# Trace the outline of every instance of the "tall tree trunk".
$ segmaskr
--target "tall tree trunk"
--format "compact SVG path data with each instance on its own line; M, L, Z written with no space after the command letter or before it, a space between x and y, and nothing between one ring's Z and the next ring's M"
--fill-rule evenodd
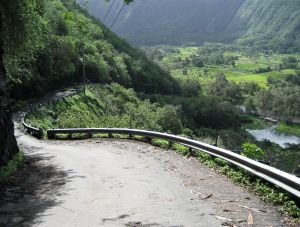
M18 152L18 148L14 134L14 126L11 118L11 114L9 108L9 99L7 94L6 85L6 73L3 60L4 55L3 38L3 17L1 13L1 8L0 10L0 66L0 167L2 166L9 160Z

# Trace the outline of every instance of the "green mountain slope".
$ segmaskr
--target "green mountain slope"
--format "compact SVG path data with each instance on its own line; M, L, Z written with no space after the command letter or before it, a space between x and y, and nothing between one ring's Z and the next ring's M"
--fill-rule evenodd
M260 48L270 48L282 51L300 51L300 1L296 0L190 0L152 0L150 1L137 1L124 9L117 21L114 25L113 30L133 44L142 45L165 44L178 44L212 42L233 42L236 40L240 43L254 46ZM91 0L90 4L88 8L90 13L98 18L103 19L111 3L104 3L104 0ZM104 22L110 26L122 5L120 0L116 0L111 12Z
M238 11L232 21L228 28L228 33L233 32L238 38L239 43L253 46L270 48L273 49L278 49L282 51L300 51L300 1L290 0L247 0Z
M19 99L40 95L48 90L56 89L71 84L83 82L83 61L84 59L86 76L88 82L94 82L107 83L116 82L128 87L133 87L135 90L148 93L154 92L167 93L173 93L178 91L175 80L166 72L153 62L147 59L145 55L140 51L132 47L126 42L113 33L96 19L91 17L83 10L78 6L74 6L73 0L34 0L24 3L29 5L28 10L24 12L24 28L31 32L22 48L17 49L7 40L5 60L5 64L8 74L8 82L12 98Z

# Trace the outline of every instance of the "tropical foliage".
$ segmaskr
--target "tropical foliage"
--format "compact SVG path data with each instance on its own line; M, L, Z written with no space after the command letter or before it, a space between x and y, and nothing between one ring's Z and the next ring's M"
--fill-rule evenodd
M86 12L76 5L70 0L53 0L49 1L39 0L33 0L22 3L22 20L24 33L28 34L22 47L18 49L8 40L5 41L5 64L7 71L7 80L12 96L17 99L23 99L35 95L44 93L49 90L70 84L83 82L83 61L85 65L86 81L91 82L109 83L116 82L128 87L132 87L139 91L169 93L178 92L178 87L175 81L171 78L167 72L163 70L154 63L148 60L142 52L133 48L123 40L119 38L111 32L96 19L88 16Z

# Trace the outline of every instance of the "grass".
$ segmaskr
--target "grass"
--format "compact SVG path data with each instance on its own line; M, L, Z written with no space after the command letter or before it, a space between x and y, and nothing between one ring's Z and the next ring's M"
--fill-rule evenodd
M267 87L268 83L267 79L271 77L275 79L284 79L287 75L291 74L295 74L295 69L286 69L279 71L274 70L270 72L264 73L253 73L259 68L263 68L270 67L273 69L275 69L284 57L291 56L291 55L279 54L274 54L270 56L266 56L260 53L259 53L254 57L249 57L242 53L238 52L225 52L223 56L237 56L240 58L236 62L236 66L234 67L227 65L207 65L201 68L187 66L188 74L183 76L183 69L170 69L171 75L176 78L187 78L190 76L197 77L203 85L207 85L209 81L213 80L216 74L222 72L226 75L228 80L233 81L237 83L246 82L253 82L258 83L262 87ZM187 57L198 54L199 47L175 47L178 51L178 53L171 53L163 58L162 65L172 65L176 59L180 58L183 60ZM207 75L203 72L206 70L208 71ZM292 55L293 56L300 57L297 55Z
M258 83L262 87L268 87L268 78L271 77L275 79L283 79L289 74L294 74L295 70L290 69L279 71L281 72L275 71L269 72L256 74L252 72L245 72L232 67L224 66L217 66L215 67L207 66L202 68L192 67L187 67L187 75L184 75L182 69L171 69L171 75L175 78L182 78L197 77L205 86L210 81L214 80L216 74L223 72L227 77L228 81L233 81L237 83L246 82L253 82ZM206 77L204 74L204 69L208 70L208 74Z
M272 126L272 124L262 119L256 117L252 117L251 115L250 120L251 118L251 123L249 123L243 124L243 128L254 130L258 130L267 128L271 126Z
M281 122L279 125L280 126L276 128L276 131L282 133L290 134L300 137L300 124L289 124Z
M0 168L0 182L5 182L8 178L11 175L16 172L19 165L23 162L24 156L22 152L20 150L18 153L14 155L14 157L10 160L8 161L6 165Z
M129 125L127 122L128 119L123 119L122 116L114 116L105 114L105 105L104 101L100 99L91 87L89 87L86 92L86 95L82 94L78 94L64 99L52 104L43 106L36 111L30 114L26 120L30 125L38 127L44 130L55 128L69 128L102 127L107 127L111 126L117 127L124 126L124 124ZM108 92L103 86L103 88L99 86L99 87L94 89L99 89L99 91Z
M162 111L164 107L159 106L158 104L152 103L148 100L139 100L135 92L131 89L127 89L117 84L105 85L94 84L87 86L86 94L78 94L41 107L27 116L26 122L31 125L42 129L43 130L59 128L128 128L147 129L161 132L162 128L159 121L164 113Z

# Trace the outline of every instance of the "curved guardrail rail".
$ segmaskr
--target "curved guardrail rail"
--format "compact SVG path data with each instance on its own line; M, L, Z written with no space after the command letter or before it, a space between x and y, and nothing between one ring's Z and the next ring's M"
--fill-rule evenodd
M197 141L186 138L165 133L154 132L150 131L133 129L121 128L81 128L73 129L55 129L47 130L47 135L49 139L54 139L56 134L88 133L89 134L100 133L112 135L113 134L123 134L131 136L144 136L150 138L158 138L167 140L173 142L179 143L188 147L194 149L200 150L209 154L223 159L248 171L259 177L260 177L271 183L272 183L289 192L300 199L300 178L277 169L232 152L227 150L210 145Z
M26 122L27 115L36 110L37 108L42 106L42 104L40 104L26 112L24 116L21 121L23 126L27 132L40 139L43 138L43 130L40 128L34 127L32 126L27 123ZM62 97L62 98L55 100L54 100L47 102L49 104L55 101L59 101L60 99L64 99L71 96L78 94L78 93L82 92L82 89L77 89L75 88L73 93L71 93L68 95Z
M43 130L39 128L34 127L28 124L27 124L25 120L28 114L27 112L24 117L22 119L22 124L26 131L34 136L38 138L42 138L43 136Z

